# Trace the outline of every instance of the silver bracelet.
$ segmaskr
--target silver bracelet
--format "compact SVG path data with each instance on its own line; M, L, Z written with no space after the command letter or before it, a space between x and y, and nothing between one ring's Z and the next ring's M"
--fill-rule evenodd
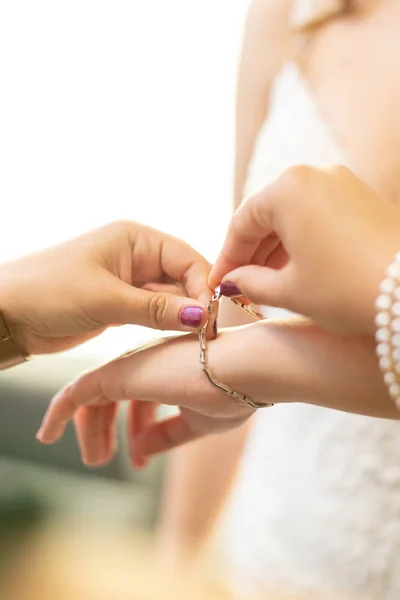
M380 294L376 301L377 314L375 321L377 327L376 334L376 350L379 361L379 365L391 397L400 410L400 253L398 253L387 269L386 274L386 278L380 283Z
M199 331L200 351L200 365L202 370L205 374L212 385L236 400L254 409L269 407L275 406L273 403L265 404L257 402L245 395L235 391L225 384L219 381L213 374L207 363L207 340L206 335L209 318L204 327ZM231 298L232 302L254 318L260 320L264 319L264 316L254 310L250 306L245 305L235 298ZM214 295L208 304L207 309L210 317L212 310L213 304L219 301L221 295L219 290L216 290Z

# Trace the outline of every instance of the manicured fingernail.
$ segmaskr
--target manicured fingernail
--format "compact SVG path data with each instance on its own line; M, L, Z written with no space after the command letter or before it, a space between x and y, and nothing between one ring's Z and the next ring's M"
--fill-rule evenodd
M149 459L148 461L147 457L138 457L135 459L134 468L137 470L141 470L147 467L149 463Z
M241 296L243 295L235 284L231 282L227 281L222 283L221 282L220 291L223 296L230 297Z
M190 306L183 308L180 314L180 319L182 324L190 327L197 328L201 325L204 313L204 309L200 307L196 306Z

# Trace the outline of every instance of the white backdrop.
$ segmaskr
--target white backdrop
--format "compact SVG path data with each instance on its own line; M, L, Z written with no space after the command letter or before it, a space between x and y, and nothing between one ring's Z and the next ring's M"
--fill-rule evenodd
M112 0L24 1L0 2L0 260L5 260L59 241L108 221L120 218L141 220L186 239L212 260L222 239L230 210L231 188L232 129L235 69L243 17L247 0ZM111 355L135 336L130 332L112 332L84 347L81 351Z

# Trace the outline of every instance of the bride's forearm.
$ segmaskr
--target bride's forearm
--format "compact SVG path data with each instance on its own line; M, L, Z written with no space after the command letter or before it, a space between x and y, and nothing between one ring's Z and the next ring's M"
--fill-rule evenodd
M266 402L303 402L350 412L373 416L398 419L400 415L389 396L377 363L373 340L369 337L334 334L325 331L306 319L296 317L286 320L262 322L237 330L237 345L231 337L223 352L217 352L217 346L210 348L210 360L217 376L237 390L247 394L256 400Z

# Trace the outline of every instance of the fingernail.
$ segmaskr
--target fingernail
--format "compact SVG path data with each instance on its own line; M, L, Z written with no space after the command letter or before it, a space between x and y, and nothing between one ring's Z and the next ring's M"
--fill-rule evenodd
M182 324L190 327L197 328L201 325L204 313L204 309L200 307L196 306L190 306L183 308L180 314L180 319Z
M38 429L40 430L36 433L35 437L37 441L43 444L51 444L55 443L53 441L49 441L48 438L44 437L44 433L43 429Z
M231 282L227 281L222 283L221 282L220 291L223 296L229 297L240 296L242 296L243 295L235 284Z
M141 470L147 467L149 462L147 458L145 457L137 457L135 460L134 468L137 470Z

